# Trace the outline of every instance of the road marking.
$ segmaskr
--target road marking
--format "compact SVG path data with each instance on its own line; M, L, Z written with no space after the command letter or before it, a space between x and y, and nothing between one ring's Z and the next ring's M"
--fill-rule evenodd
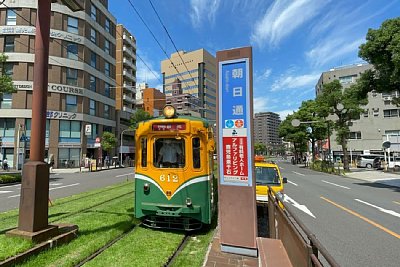
M308 208L304 205L302 205L297 202L294 199L290 198L286 193L284 196L284 202L287 202L293 205L293 207L300 209L302 211L310 216L314 218L316 218Z
M305 176L306 175L293 171L292 172L301 176Z
M116 177L121 177L129 175L133 175L135 173L130 173L126 174L123 174L115 176Z
M359 202L375 208L382 212L392 215L396 217L399 217L400 219L400 214L394 211L385 209L380 207L367 202L363 201L359 199L354 199Z
M8 196L8 198L13 198L21 196L20 195L19 193L18 195Z
M21 185L22 184L18 184L16 185L6 186L2 186L0 187L1 189L6 188L13 187L17 187Z
M76 186L80 184L81 183L74 183L76 184L72 184L63 186L56 187L54 188L50 188L49 191L53 190L58 189L69 187Z
M393 202L395 203L399 205L400 205L400 202L394 201Z
M286 182L293 184L293 185L298 186L297 184L289 180Z
M323 180L321 180L322 182L333 185L339 187L347 189L351 189L351 188L344 186L343 186L333 183Z
M12 193L14 191L0 191L0 194Z
M398 234L392 231L373 221L357 213L338 204L328 199L321 196L320 198L337 207L367 222L376 227L395 237L399 239L400 239L400 234Z
M62 185L62 183L50 183L50 185L57 186Z

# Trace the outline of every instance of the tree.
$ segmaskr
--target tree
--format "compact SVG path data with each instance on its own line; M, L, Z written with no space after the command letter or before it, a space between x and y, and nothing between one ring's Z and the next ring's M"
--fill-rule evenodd
M295 113L287 116L285 120L281 123L278 129L279 135L279 136L284 138L284 141L293 143L294 148L294 152L296 160L297 162L298 154L298 153L305 152L307 149L307 143L308 139L306 131L306 126L304 125L300 125L299 127L295 127L291 125L292 120L296 118Z
M114 133L108 132L103 132L103 134L101 140L101 146L103 150L105 150L109 155L111 151L111 150L116 147L117 142L117 138L115 137Z
M7 94L14 93L16 92L15 86L14 88L13 82L11 77L7 75L5 65L8 58L5 54L0 54L0 64L1 68L0 85L0 101L2 100L3 94Z
M263 154L265 153L267 149L265 144L259 143L255 143L254 148L256 154Z
M368 104L368 99L358 97L360 94L360 88L357 84L345 89L344 90L338 79L323 85L322 93L317 96L316 103L319 112L319 116L323 117L327 117L332 114L337 118L332 124L337 136L336 140L342 147L344 157L343 161L345 170L349 170L349 166L347 146L348 139L350 132L349 125L350 121L359 119L360 115L365 110L360 106Z
M374 68L361 75L360 82L362 89L360 92L365 96L370 91L375 90L378 92L390 92L399 88L400 88L400 17L394 19L390 19L383 22L380 28L376 30L370 28L366 36L366 43L360 46L359 56L374 66ZM395 104L399 105L400 103L399 99L395 99Z
M131 116L130 123L131 123L130 128L135 129L136 129L139 122L147 120L152 118L152 116L147 112L142 109L137 109L135 113Z

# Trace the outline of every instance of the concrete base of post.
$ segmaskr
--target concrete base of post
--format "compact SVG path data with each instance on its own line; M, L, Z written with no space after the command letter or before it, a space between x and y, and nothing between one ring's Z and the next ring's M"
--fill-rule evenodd
M23 231L18 229L14 229L7 232L6 231L6 236L11 237L18 237L32 241L36 243L38 243L47 240L56 236L59 235L59 230L57 225L48 225L47 227L41 230L34 232Z

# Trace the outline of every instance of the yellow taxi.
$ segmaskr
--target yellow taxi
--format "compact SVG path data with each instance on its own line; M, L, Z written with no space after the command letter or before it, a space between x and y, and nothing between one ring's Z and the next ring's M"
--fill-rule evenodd
M283 184L287 182L287 178L282 178L278 165L272 162L267 162L260 160L256 159L255 166L256 188L256 196L257 204L263 204L267 203L268 199L268 186L270 186L274 193L280 192L283 194L284 187Z

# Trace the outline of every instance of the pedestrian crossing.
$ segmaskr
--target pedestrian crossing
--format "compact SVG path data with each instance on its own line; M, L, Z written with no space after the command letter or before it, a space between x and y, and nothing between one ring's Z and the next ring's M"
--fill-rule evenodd
M16 184L18 185L4 186L0 186L0 199L11 198L15 198L20 196L21 184ZM51 182L49 185L49 191L60 189L62 189L68 187L78 186L81 183L67 184L56 182Z

